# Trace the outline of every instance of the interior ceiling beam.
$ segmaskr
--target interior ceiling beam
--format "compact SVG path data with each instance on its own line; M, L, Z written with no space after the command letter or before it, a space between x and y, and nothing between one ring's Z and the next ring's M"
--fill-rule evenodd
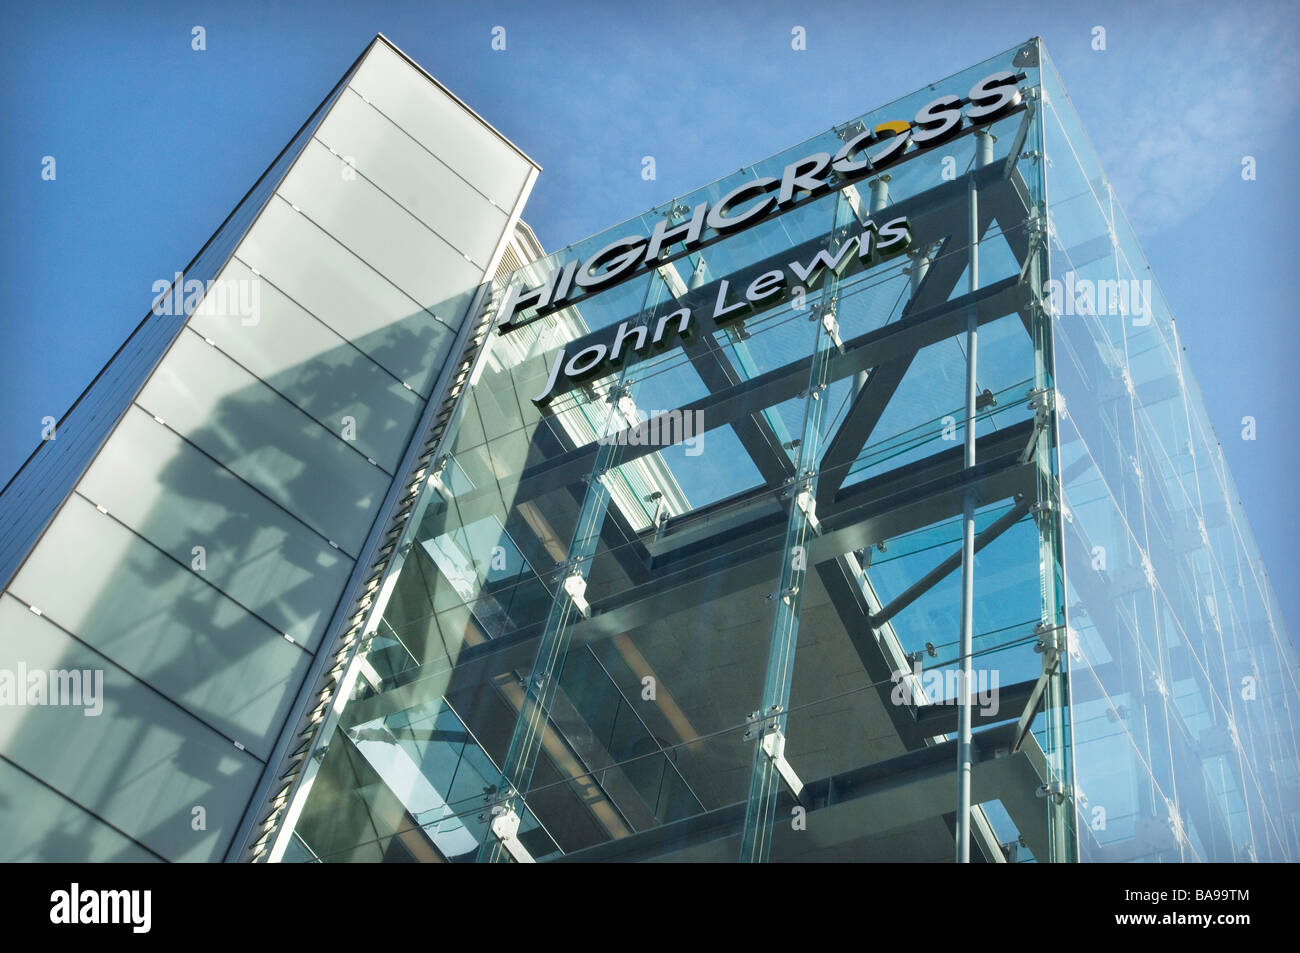
M828 444L819 469L818 503L833 497L842 484L853 462L866 444L915 357L913 353L882 364L872 369L864 386L855 394L844 419ZM948 300L966 264L965 258L950 248L956 243L950 235L943 239L915 294L906 302L899 321L906 321L916 314L939 305ZM981 235L985 224L986 211L981 213Z
M791 837L825 840L817 846L830 846L943 815L949 810L957 765L955 740L916 749L890 759L806 783L801 799L811 818L806 830L789 833ZM972 740L974 769L973 799L981 803L999 798L1037 858L1048 857L1047 813L1035 793L1047 775L1046 757L1034 741L1016 754L1008 753L1009 725L974 733ZM747 803L739 802L627 837L554 858L552 862L641 861L669 857L676 849L739 836L744 823ZM786 789L781 789L776 814L788 818L796 802ZM776 830L779 836L788 825L780 824Z
M920 349L964 331L967 312L973 308L981 325L1028 307L1029 291L1018 283L1018 276L1010 276L990 285L850 339L830 354L827 371L828 383L916 353ZM503 505L512 506L585 479L592 473L600 446L595 442L563 452L523 471L513 492L505 499L496 484L457 495L451 503L466 523L497 513ZM705 432L797 396L808 385L811 357L806 357L688 402L679 408L683 414L702 411ZM620 446L620 464L657 452L660 447L639 445Z
M794 473L793 464L767 419L759 412L739 417L731 422L738 438L765 482L770 485L781 485ZM692 365L708 389L713 393L742 384L744 380L711 336L702 336L686 345L685 351Z
M914 359L914 353L883 364L873 369L865 385L854 397L845 418L828 445L821 464L818 491L819 504L835 494L857 456L866 445L881 417ZM968 263L965 242L956 240L950 232L934 255L918 287L903 309L900 321L948 301ZM997 222L1019 265L1023 266L1030 250L1024 223L1029 207L1017 186L1018 175L1001 187L981 194L978 209L978 234L982 237L993 223ZM1031 316L1028 309L1021 309L1021 322L1029 331Z
M884 648L869 626L870 607L861 582L850 560L843 555L816 565L816 572L862 664L865 674L905 748L909 750L927 746L927 733L921 729L911 706L895 704L891 696L894 690L895 663L887 657ZM941 732L928 732L932 736Z
M823 531L807 541L808 558L813 564L960 514L967 491L985 503L1033 492L1035 465L1019 463L1018 456L1033 425L1030 420L981 437L977 445L981 464L964 470L960 446L849 488L825 515L819 514ZM594 604L592 616L575 622L574 642L611 636L663 617L666 606L677 612L747 587L777 566L773 557L785 540L782 520L764 517L771 527L747 544L739 539L744 533L733 528L720 533L712 552L698 548L690 561L679 569L665 571L649 584L630 589Z
M997 693L999 705L997 714L988 714L978 706L972 706L972 724L976 728L1018 718L1030 701L1037 679L1030 679L1005 686L998 686ZM959 707L955 703L955 698L943 702L918 706L914 709L916 725L928 736L943 735L957 732Z
M981 463L968 471L963 468L962 447L952 448L843 490L836 510L822 517L823 533L809 540L808 557L813 565L959 514L968 489L986 503L1035 492L1036 465L1017 460L1033 424L1028 420L978 438L977 449ZM691 549L690 557L659 572L656 578L594 603L591 616L574 622L572 646L633 631L663 617L666 611L682 611L751 587L758 573L770 573L775 567L774 556L784 542L786 515L779 510L757 517L753 531L729 526ZM530 667L544 626L539 622L477 644L463 647L453 669L444 659L403 675L395 689L419 692L419 681L450 677L455 685L473 686L496 672Z
M845 480L855 460L870 438L914 360L915 355L908 355L880 365L872 370L864 385L854 396L847 413L828 445L819 467L817 491L818 504L822 505L834 496Z
M910 749L925 746L932 737L957 732L958 707L949 699L937 699L926 705L898 704L893 700L895 665L887 656L872 626L870 608L861 584L844 556L816 565L818 575L840 619L871 683L904 746ZM1030 680L998 688L999 709L996 715L977 707L972 709L973 724L976 728L1016 719L1028 704L1037 680Z
M959 548L878 611L870 616L869 623L872 628L878 628L923 595L961 565L962 552ZM973 552L977 553L1026 515L1030 504L1025 500L1018 500L1008 511L975 536Z

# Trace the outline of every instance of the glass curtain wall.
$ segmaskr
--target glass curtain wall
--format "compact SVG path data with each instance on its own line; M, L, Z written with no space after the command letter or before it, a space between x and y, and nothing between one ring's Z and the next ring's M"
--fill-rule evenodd
M373 633L314 782L294 807L285 860L953 860L954 852L963 526L969 504L974 531L972 857L989 861L1069 861L1077 858L1073 766L1078 750L1064 672L1074 652L1062 560L1083 520L1068 521L1059 491L1058 431L1071 425L1056 403L1052 313L1039 289L1062 266L1052 222L1037 41L1032 41L526 267L510 278L529 288L625 235L642 236L816 151L834 153L861 131L911 117L942 93L965 98L974 83L1003 69L1021 73L1022 102L1000 118L925 150L913 146L891 167L699 247L672 246L658 266L490 340L473 372L368 630ZM906 218L911 243L862 267L825 268L730 320L711 320L725 280L733 296L768 269L859 248L865 228ZM620 324L667 338L537 404L558 354L610 339ZM965 467L968 320L977 328L974 467ZM680 308L691 307L691 335L676 336Z
M1064 550L1070 620L1070 705L1080 859L1091 861L1293 861L1299 858L1296 738L1300 700L1295 656L1170 310L1050 61L1043 66L1043 135L1046 142L1051 274L1048 284L1060 401L1061 482L1066 511ZM1212 355L1189 355L1204 373Z

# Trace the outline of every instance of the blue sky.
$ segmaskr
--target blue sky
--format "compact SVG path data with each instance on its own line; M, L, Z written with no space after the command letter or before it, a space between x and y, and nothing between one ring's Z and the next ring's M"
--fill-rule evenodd
M860 3L436 4L235 3L138 3L127 16L108 3L6 5L0 39L8 95L3 140L3 372L0 376L0 482L6 481L38 443L41 417L61 415L148 309L152 285L188 261L373 35L380 30L544 166L525 216L548 249L577 240L1038 34L1043 36L1172 308L1290 626L1300 626L1300 595L1296 595L1296 441L1286 421L1296 370L1293 304L1300 295L1293 229L1300 188L1294 169L1300 101L1294 70L1300 14L1295 4L961 2ZM506 27L507 50L491 49L492 27ZM41 181L41 159L57 160L57 180ZM1244 155L1257 159L1257 180L1240 178ZM1257 420L1257 440L1240 439L1244 415ZM656 157L657 179L641 178L643 155ZM195 24L206 29L206 51L189 46ZM807 51L790 49L795 25L806 30ZM1091 48L1096 25L1106 29L1106 51Z

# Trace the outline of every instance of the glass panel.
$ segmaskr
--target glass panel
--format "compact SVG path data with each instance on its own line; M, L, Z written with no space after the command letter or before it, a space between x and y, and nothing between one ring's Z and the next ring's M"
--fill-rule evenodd
M72 801L46 787L4 760L0 760L0 828L7 833L0 847L0 861L7 863L96 863L105 862L132 863L153 862L161 859L89 814Z
M360 351L304 311L270 283L261 281L243 264L235 260L226 268L190 322L192 328L308 414L346 436L364 455L376 459L387 471L395 472L423 405L417 395ZM256 305L256 316L247 317L243 308L221 301L221 289L250 289L247 299Z
M317 138L336 153L348 159L362 175L455 248L472 259L481 268L486 267L505 228L508 215L462 179L431 152L349 88L317 132Z
M1078 650L1071 677L1081 860L1186 860L1237 861L1294 856L1295 799L1282 794L1273 767L1283 746L1294 756L1295 727L1287 712L1287 700L1296 697L1294 654L1285 633L1260 612L1254 625L1250 605L1268 586L1254 577L1249 534L1168 307L1053 70L1044 71L1049 200L1053 225L1052 276L1058 295L1054 326L1059 386L1070 416L1062 430L1062 489L1074 520L1065 537L1065 562ZM1254 657L1266 659L1255 676Z
M814 773L852 771L930 744L899 736L892 711L862 683L909 664L896 635L889 656L862 640L871 582L858 561L937 522L918 501L906 516L880 518L869 500L913 490L905 465L935 466L963 437L942 419L963 407L962 311L941 306L966 292L965 182L952 183L943 158L971 167L976 147L970 136L898 168L887 203L911 210L929 281L914 259L898 258L764 302L742 321L712 323L701 307L697 328L656 348L630 345L636 358L601 366L539 401L558 363L613 337L612 327L626 320L625 344L670 319L704 284L749 269L771 255L807 263L829 242L866 229L870 184L813 202L513 331L489 337L483 366L449 422L450 436L399 551L402 558L357 686L321 768L330 787L314 787L296 831L307 851L324 857L504 856L510 851L487 829L494 809L518 811L520 844L536 858L738 858L754 767L771 779L750 713L797 696L789 749ZM1029 433L1036 358L1016 287L1028 233L1025 182L988 173L982 227L988 356L979 381L988 392L976 424L982 441ZM988 614L980 619L976 647L1009 677L1032 679L1039 663L1032 644L1041 606L1038 535L1021 510L1019 524L981 554ZM865 377L892 407L885 380L904 376L917 350L913 416L879 428L852 411ZM700 201L820 147L838 149L845 137L831 133L686 198ZM837 500L854 459L919 426L926 435L900 460L869 456L852 481L853 498ZM952 644L947 615L925 618L922 606L905 620L907 645ZM831 447L834 483L797 506L800 460L812 474ZM680 224L685 200L655 209L616 231L645 235L666 218ZM699 845L674 826L707 813L732 827ZM1010 154L1024 110L996 124L995 161ZM560 264L607 244L613 230L551 258ZM468 801L456 802L457 774L468 756L475 764ZM794 626L802 632L791 697L779 684L791 671ZM982 530L1011 510L1001 495L980 516ZM361 795L341 819L330 810L345 791ZM966 87L995 69L986 63L953 81ZM772 665L777 685L765 703L760 685ZM858 692L862 704L837 705L844 691ZM825 718L809 722L803 710L819 705ZM911 112L934 97L928 90L910 102ZM809 841L808 858L834 855ZM839 436L852 415L856 435Z
M975 843L988 860L1207 859L1280 856L1291 835L1263 806L1284 788L1267 767L1294 737L1295 666L1283 663L1272 602L1183 360L1174 327L1053 74L1045 98L1031 97L976 138L969 130L888 170L693 249L672 243L666 262L573 299L576 304L487 339L483 367L461 401L406 536L359 679L297 828L303 857L397 859L759 859L952 858L964 501L974 501ZM527 286L621 238L684 222L694 207L818 150L834 152L860 128L903 117L1000 69L1024 70L1023 90L1037 87L1040 44L1032 42L529 265L520 275ZM796 270L894 213L909 218L909 253L804 278L727 321L714 314L766 269ZM965 468L967 316L977 322L975 470ZM671 337L656 348L639 339L666 319ZM1243 676L1271 702L1244 708ZM515 811L517 838L491 823ZM609 361L616 338L633 353Z
M445 162L459 175L503 209L513 209L530 169L529 163L481 120L466 113L466 107L435 82L413 75L400 56L383 44L376 44L351 81L350 88L366 98L382 113Z
M421 395L427 396L451 346L468 301L458 301L435 312L424 311L416 301L313 222L291 208L286 200L276 196L235 254L238 259L261 273L264 284L270 285L302 307Z
M140 406L324 536L352 554L359 551L390 479L336 432L331 432L282 398L193 333L185 333L179 339L137 399Z
M352 168L341 158L333 155L318 141L312 140L276 194L301 209L306 216L424 306L433 306L480 283L483 265L476 265L362 176L347 178Z
M266 758L311 657L190 571L147 544L80 496L72 497L48 529L41 545L11 584L12 593L43 610L45 616L171 700L260 757ZM66 585L69 576L80 581L74 588Z
M126 833L152 851L171 861L199 861L221 856L245 808L263 765L121 669L29 610L8 593L0 597L0 671L16 673L89 672L103 706L99 715L88 715L84 696L82 705L0 705L0 743L6 759ZM194 806L205 808L207 830L193 830Z
M183 565L192 566L202 555L202 578L300 644L314 650L353 563L288 514L137 408L133 406L79 485L79 492Z

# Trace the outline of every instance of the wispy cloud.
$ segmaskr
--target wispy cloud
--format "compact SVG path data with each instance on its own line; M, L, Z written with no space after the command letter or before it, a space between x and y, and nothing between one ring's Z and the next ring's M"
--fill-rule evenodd
M1201 16L1184 30L1167 30L1121 52L1113 48L1103 56L1125 57L1094 88L1093 100L1102 95L1111 108L1108 115L1083 118L1093 131L1100 158L1137 230L1148 233L1178 224L1203 211L1225 185L1239 176L1244 155L1258 155L1275 147L1283 134L1293 135L1300 92L1295 70L1299 18L1292 3L1277 7L1251 4Z

